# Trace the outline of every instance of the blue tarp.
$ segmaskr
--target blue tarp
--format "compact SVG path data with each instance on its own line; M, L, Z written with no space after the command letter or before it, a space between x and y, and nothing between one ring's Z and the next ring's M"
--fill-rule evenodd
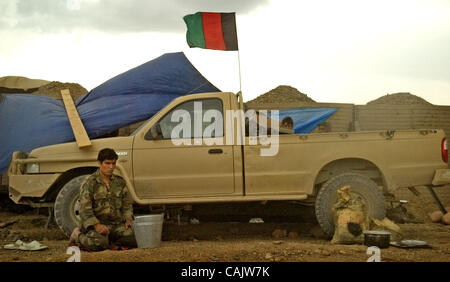
M186 94L212 92L221 91L203 77L188 60L182 52L166 54L119 75L103 83L75 101L80 116L90 138L94 138L130 124L150 118L173 99ZM52 98L22 94L0 95L0 174L6 171L13 151L30 151L37 147L74 141L73 133L62 102Z
M339 109L336 108L299 108L297 109L279 110L279 120L281 121L287 117L291 117L294 124L293 129L296 134L308 133L318 126L318 124L325 121L333 114Z

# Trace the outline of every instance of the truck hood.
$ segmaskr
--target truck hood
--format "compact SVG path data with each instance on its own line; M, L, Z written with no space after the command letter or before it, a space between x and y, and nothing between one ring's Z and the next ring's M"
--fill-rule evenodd
M116 152L121 151L127 151L132 149L133 139L134 141L134 136L127 136L125 137L115 137L99 139L91 140L92 146L83 149L79 149L76 142L65 143L41 147L35 149L30 152L29 157L42 158L50 158L57 157L63 155L66 157L73 156L79 154L83 154L81 155L97 152L104 148L113 148Z

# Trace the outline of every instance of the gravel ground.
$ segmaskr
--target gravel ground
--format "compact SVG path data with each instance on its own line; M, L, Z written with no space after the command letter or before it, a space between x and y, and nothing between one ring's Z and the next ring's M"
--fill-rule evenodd
M148 249L134 249L123 251L108 250L100 252L81 252L80 261L91 262L117 261L122 262L281 262L362 262L368 260L367 247L363 245L333 245L321 235L314 221L296 222L271 222L256 224L245 222L216 221L204 223L201 219L200 224L190 224L184 221L180 226L175 222L166 222L163 227L162 242L160 248ZM36 252L0 249L0 262L18 261L23 262L63 262L68 260L71 255L66 254L68 240L58 227L53 225L49 230L45 230L46 215L37 215L35 211L28 210L16 212L4 211L0 213L0 223L16 219L16 223L0 229L0 246L11 243L18 239L28 242L35 239L50 248ZM381 250L381 261L392 262L450 262L450 226L427 222L418 224L400 224L405 239L418 239L427 241L432 247L431 249L403 249L392 247ZM311 214L311 208L305 207L305 214Z

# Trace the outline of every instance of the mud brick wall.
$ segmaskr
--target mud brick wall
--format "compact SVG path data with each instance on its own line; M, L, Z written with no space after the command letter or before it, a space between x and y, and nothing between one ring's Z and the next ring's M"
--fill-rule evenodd
M322 107L338 108L338 111L328 119L332 132L361 131L384 130L432 129L443 129L449 137L450 135L450 106L418 105L362 105L331 103L292 103L290 104L261 104L255 105L247 104L248 109L262 110L266 110Z
M362 131L373 130L384 130L389 129L393 130L410 129L444 129L448 137L450 134L450 106L418 105L357 105L355 108L355 122L359 122L360 130Z
M450 106L420 105L359 105L355 106L354 122L356 130L366 131L375 130L388 130L423 129L443 129L450 141Z

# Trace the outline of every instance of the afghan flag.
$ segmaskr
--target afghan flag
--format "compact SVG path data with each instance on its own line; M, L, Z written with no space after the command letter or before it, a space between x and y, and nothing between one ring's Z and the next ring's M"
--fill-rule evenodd
M198 13L187 15L183 18L187 26L187 43L191 48L196 47L208 49L231 51L238 50L237 33L236 28L235 13L218 13L196 12Z

